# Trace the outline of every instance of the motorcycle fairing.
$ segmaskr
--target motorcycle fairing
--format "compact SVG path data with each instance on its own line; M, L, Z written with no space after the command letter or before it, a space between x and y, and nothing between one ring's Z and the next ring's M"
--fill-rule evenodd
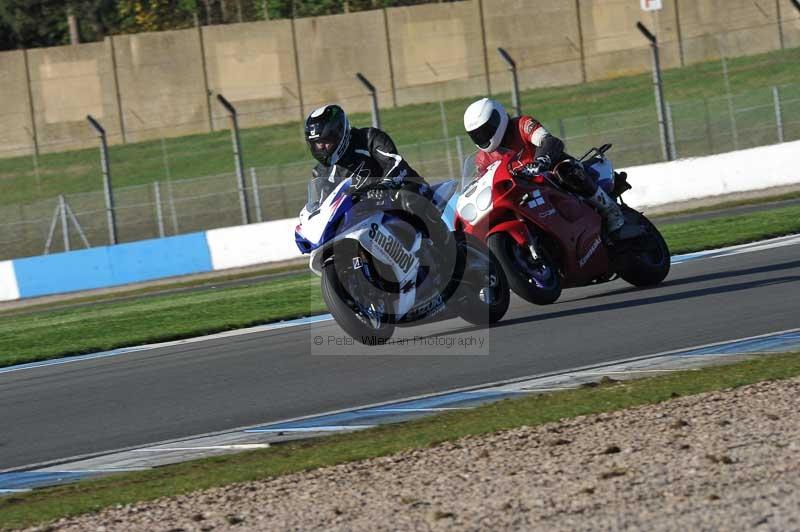
M349 211L352 204L352 198L347 195L346 191L349 187L351 180L347 178L340 183L322 201L315 209L309 211L309 205L304 206L300 213L299 223L296 227L295 236L298 247L302 253L308 253L315 250L331 239L342 217Z
M502 161L495 161L489 166L484 174L479 178L468 184L458 199L456 208L459 216L472 225L477 225L492 211L493 205L493 187L495 175L500 166Z
M599 230L602 226L602 218L593 208L569 194L550 187L540 187L539 191L544 202L532 208L521 209L523 216L531 223L540 228L543 232L553 235L560 244L562 256L561 262L565 277L588 281L600 275L608 269L608 257L606 247L597 243L602 241Z

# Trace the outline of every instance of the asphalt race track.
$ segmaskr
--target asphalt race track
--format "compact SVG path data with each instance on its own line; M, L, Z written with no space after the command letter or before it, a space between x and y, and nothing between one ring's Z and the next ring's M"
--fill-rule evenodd
M116 356L0 373L0 470L85 454L104 451L445 390L800 327L800 246L795 245L676 264L664 285L648 290L634 289L622 281L564 292L560 301L548 307L535 307L515 298L505 320L490 330L477 330L459 319L398 331L399 339L420 335L421 341L376 348L346 345L340 330L332 321L159 348Z

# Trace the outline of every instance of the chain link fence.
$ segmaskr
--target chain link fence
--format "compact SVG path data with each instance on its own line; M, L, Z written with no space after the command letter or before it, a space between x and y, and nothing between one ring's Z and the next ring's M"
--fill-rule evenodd
M198 174L213 153L226 155L228 170L234 167L230 133L222 133L199 145L186 138L165 138L132 151L130 147L113 146L109 153L112 173L134 173L148 184L114 188L116 222L119 243L163 237L241 224L243 218L239 179L233 170L202 177L186 178L193 168ZM693 157L800 139L800 85L784 85L706 99L669 103L670 141L679 158ZM106 207L102 190L97 192L66 194L30 204L0 205L0 259L44 254L107 244L109 237ZM569 152L578 155L592 146L607 142L615 144L610 156L618 167L663 161L663 153L655 109L651 107L614 113L565 118L546 125L552 133L565 139ZM306 200L306 187L313 161L307 156L301 160L268 166L246 166L243 177L248 215L251 223L295 217ZM401 145L400 151L416 170L433 182L459 175L463 157L475 149L467 137L449 136L443 119L442 139ZM243 145L248 149L292 150L299 141L267 138L243 129ZM95 158L96 172L100 175L99 157ZM47 169L39 169L40 175L47 176ZM192 164L174 164L181 159ZM64 152L64 164L71 152ZM182 168L177 176L172 169Z

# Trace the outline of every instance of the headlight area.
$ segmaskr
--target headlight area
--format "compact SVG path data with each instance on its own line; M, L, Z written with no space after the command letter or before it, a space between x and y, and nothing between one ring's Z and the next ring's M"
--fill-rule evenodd
M474 203L470 202L463 205L459 207L459 214L465 221L471 222L475 220L477 216L477 209Z
M492 202L492 191L491 187L486 187L478 193L475 200L475 204L480 211L485 211L491 206Z

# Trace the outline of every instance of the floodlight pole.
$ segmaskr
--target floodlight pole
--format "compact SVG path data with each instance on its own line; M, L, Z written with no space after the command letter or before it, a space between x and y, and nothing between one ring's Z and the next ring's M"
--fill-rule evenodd
M377 91L375 87L364 75L360 73L356 73L356 77L367 89L371 95L372 117L372 126L375 128L380 128L380 120L377 96Z
M250 221L243 162L237 112L234 106L221 94L217 94L217 98L221 105L228 111L231 121L231 131L236 173L240 204L242 215L242 221L246 226Z
M498 46L497 50L502 59L508 66L512 76L512 105L514 108L515 116L521 116L521 108L519 94L519 89L517 72L516 63L504 48Z
M117 232L115 216L113 192L112 188L106 131L98 121L90 115L87 115L87 120L98 135L100 142L101 166L103 177L104 190L106 206L110 245L117 245Z
M636 27L650 43L653 61L653 79L662 149L664 159L670 161L674 159L674 152L669 139L668 124L666 118L667 115L663 93L663 86L658 45L656 36L647 29L641 22L637 22Z

